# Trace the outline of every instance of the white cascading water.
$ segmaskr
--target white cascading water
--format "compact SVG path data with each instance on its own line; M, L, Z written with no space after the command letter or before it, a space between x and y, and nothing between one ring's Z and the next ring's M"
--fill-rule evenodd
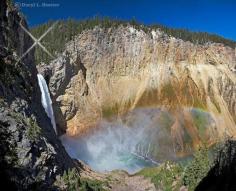
M48 117L50 118L52 126L53 126L53 130L54 128L56 135L57 133L55 119L53 110L52 106L52 102L50 96L50 95L47 84L44 78L41 74L37 74L38 79L38 83L41 91L41 102L46 112Z

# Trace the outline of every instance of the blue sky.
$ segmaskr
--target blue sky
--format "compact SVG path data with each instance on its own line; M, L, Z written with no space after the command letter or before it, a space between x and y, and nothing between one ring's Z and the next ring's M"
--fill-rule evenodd
M58 19L73 18L80 19L89 18L98 15L127 20L134 18L140 22L147 24L152 24L157 23L176 28L185 28L194 31L204 31L212 33L215 33L230 39L236 40L236 0L15 0L20 6L27 19L30 26L33 26L47 21L51 19ZM44 3L52 3L59 4L54 7L37 7L37 5L31 5L34 7L26 7L26 4L32 3L36 3L40 6Z

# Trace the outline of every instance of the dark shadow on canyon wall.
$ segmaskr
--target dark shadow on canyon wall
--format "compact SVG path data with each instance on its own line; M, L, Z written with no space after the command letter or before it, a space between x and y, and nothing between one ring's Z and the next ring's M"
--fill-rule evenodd
M7 161L5 157L7 152L8 153L9 153L11 149L10 150L10 146L11 146L7 140L7 136L8 138L10 135L10 133L2 131L4 127L5 128L9 128L9 124L5 123L0 121L0 158L0 174L1 186L5 186L6 187L10 190L17 190L17 186L9 177L9 172L13 165L14 161ZM13 152L12 154L14 154Z
M208 174L199 184L195 190L196 191L235 191L236 189L236 141L230 140L228 140L225 145L223 149L220 150L215 162L215 164L208 173Z

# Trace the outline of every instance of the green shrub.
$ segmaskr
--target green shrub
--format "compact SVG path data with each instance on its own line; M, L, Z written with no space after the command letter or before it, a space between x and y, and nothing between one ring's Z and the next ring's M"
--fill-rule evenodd
M206 146L203 146L195 153L192 160L186 164L182 163L166 162L158 167L150 168L145 168L136 174L138 175L142 175L145 177L149 177L154 184L157 189L165 191L172 191L179 190L181 186L185 185L186 186L187 186L189 191L193 191L198 184L207 174L210 169L212 164L211 161L212 161L210 156L209 151Z
M164 191L167 191L178 190L180 184L179 184L182 172L182 168L180 165L168 162L166 162L158 174L152 177L152 179L151 179L155 186L155 187Z
M38 125L36 121L35 121L31 118L27 118L26 121L28 127L27 130L27 135L30 139L34 141L38 139L38 138L41 133L41 129Z
M35 141L38 139L41 133L41 129L38 125L37 122L30 117L25 117L20 113L12 112L11 115L17 122L17 123L24 124L26 127L26 134L29 139Z
M79 175L76 169L75 168L71 168L73 169L70 169L66 171L65 170L62 176L57 175L56 180L54 184L56 187L60 188L60 190L72 191L76 191L79 190L79 186L80 180Z
M64 171L64 172L62 176L58 176L56 182L55 181L55 186L56 186L63 190L70 191L105 191L103 187L105 183L94 179L82 178L80 178L80 176L76 169L74 168Z
M183 184L187 186L188 186L189 191L191 191L195 189L195 188L198 184L207 174L211 167L211 163L208 151L208 149L204 146L205 147L201 147L194 155L194 157L193 159L187 166L184 172L183 180Z
M153 183L158 190L169 191L177 190L180 188L181 184L181 179L183 171L183 167L180 165L179 164L167 161L165 163L158 167L152 168L146 168L142 170L137 174L140 175L144 175L142 176L151 178L152 183Z
M79 190L82 191L105 191L104 187L103 189L104 183L102 182L97 180L85 179L80 179L80 185Z

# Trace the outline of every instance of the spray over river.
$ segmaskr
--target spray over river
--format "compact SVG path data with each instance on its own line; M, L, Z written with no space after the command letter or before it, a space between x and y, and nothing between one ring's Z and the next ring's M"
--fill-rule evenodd
M117 116L110 119L101 119L94 128L90 129L86 134L73 137L65 134L60 137L61 141L69 155L73 158L81 160L91 167L94 171L102 172L116 170L124 170L131 174L132 174L146 167L155 166L166 160L175 160L179 157L176 156L176 146L173 142L173 135L171 129L175 123L175 117L166 111L158 108L138 108L129 112L122 116ZM53 112L52 103L47 85L42 75L38 74L38 80L42 96L41 102L48 116L51 120L52 126L57 134L55 120ZM200 128L207 130L208 126L214 125L214 121L209 113L195 108L189 110L192 117L205 122ZM187 136L183 134L186 139L190 140Z

